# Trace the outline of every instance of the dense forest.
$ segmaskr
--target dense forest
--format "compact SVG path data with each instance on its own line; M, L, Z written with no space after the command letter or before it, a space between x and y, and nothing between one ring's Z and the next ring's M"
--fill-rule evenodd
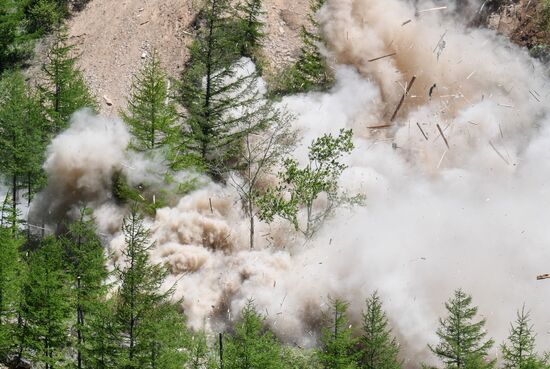
M430 365L410 357L405 360L379 294L366 295L360 327L350 324L347 301L329 296L316 332L316 348L304 348L280 341L265 323L265 317L252 299L224 332L198 331L187 327L185 314L171 289L162 289L169 271L163 265L152 263L149 252L155 245L145 219L167 204L169 193L151 198L141 195L145 189L131 185L122 173L112 177L113 196L128 209L121 228L124 238L123 262L112 263L90 209L82 203L77 217L56 220L55 229L27 222L26 213L35 196L48 184L48 177L43 168L47 148L53 138L69 126L72 114L84 108L95 115L99 106L86 84L65 28L65 20L86 5L86 1L48 0L0 0L0 172L6 192L0 214L0 362L8 368L129 368L210 368L241 369L254 368L395 369ZM328 90L335 79L320 50L323 41L316 16L324 1L312 1L308 25L301 30L303 45L298 60L270 82L265 97L258 86L263 64L262 44L264 36L262 0L248 0L235 4L226 0L207 1L196 16L194 34L184 72L176 81L165 75L157 52L151 53L141 71L136 71L126 110L119 113L132 135L128 149L146 155L160 155L169 168L164 180L174 182L174 172L191 169L218 183L234 186L249 226L249 249L255 249L256 222L285 221L306 240L311 239L338 208L364 206L365 195L348 193L339 187L340 176L347 168L344 159L354 150L352 129L341 129L338 135L325 134L309 142L307 165L291 156L298 137L291 124L294 117L276 103L285 95ZM425 342L434 362L447 369L550 369L550 354L537 351L528 305L520 307L505 342L496 343L485 329L486 318L480 316L470 294L458 288L444 305L446 314L438 319L437 342ZM37 41L46 36L51 44L38 81L26 77L25 70ZM262 182L263 175L277 170L277 185L266 188ZM200 187L200 182L177 183L182 196ZM326 204L320 209L313 204L322 196ZM491 354L497 348L500 353L497 361ZM550 2L544 9L550 15Z

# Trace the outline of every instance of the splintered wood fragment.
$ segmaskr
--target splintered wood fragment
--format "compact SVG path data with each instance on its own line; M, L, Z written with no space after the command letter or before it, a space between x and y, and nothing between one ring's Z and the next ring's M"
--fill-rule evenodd
M447 6L443 6L441 7L437 7L421 10L417 11L418 14L426 12L442 10L447 9Z
M539 280L550 279L550 274L545 274L537 276L537 280Z
M541 102L540 101L534 93L530 90L529 91L529 92L537 102Z
M442 137L447 148L450 149L449 144L439 124L436 124L436 125L441 136Z
M448 148L443 154L438 163L437 168L438 169L440 168L443 161L446 155L449 150Z
M380 129L387 128L391 127L391 124L382 124L384 125L368 126L366 127L369 129Z
M213 209L212 202L211 198L209 198L209 202L211 213L213 213Z
M397 54L396 52L392 52L394 53L387 54L376 58L370 59L367 61L370 62L376 61L387 57L393 56Z
M514 108L514 107L513 105L503 104L499 104L501 103L497 104L499 106L509 108Z
M428 140L428 138L426 134L418 122L416 123L420 131L426 140Z
M467 80L468 80L477 72L475 70L471 72L466 79Z
M407 86L405 92L402 96L390 120L392 122L393 122L397 115L403 103L406 96L409 92L416 79L416 75L411 78L411 80Z
M489 143L490 145L498 156L508 165L510 165L510 164L506 158L501 154L490 140L489 139Z
M402 26L404 26L409 23L413 21L410 19L402 23Z

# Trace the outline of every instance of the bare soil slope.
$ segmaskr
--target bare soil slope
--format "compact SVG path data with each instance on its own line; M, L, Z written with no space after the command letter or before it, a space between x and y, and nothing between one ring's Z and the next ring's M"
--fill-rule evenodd
M113 115L123 108L130 89L133 74L138 70L153 48L158 49L164 67L170 76L177 77L181 71L187 57L186 45L193 39L189 27L200 4L198 0L92 0L85 9L75 15L69 22L69 33L79 55L79 64L92 90L98 99L103 113ZM309 5L307 0L266 0L264 3L268 35L265 45L265 55L270 64L270 70L275 70L290 62L297 53L300 46L299 30L305 20Z

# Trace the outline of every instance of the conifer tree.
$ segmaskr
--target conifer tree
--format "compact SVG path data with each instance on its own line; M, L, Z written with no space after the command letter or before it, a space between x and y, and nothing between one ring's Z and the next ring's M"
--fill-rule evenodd
M107 261L104 253L104 249L95 231L95 225L89 210L85 208L81 210L79 219L69 226L67 234L63 238L64 248L69 265L70 284L74 293L73 308L75 325L73 329L76 336L74 346L76 350L76 368L93 367L89 361L86 354L90 346L94 344L93 339L94 331L91 324L94 319L102 319L101 315L102 305L106 303L107 289L105 282L108 276L106 265Z
M378 295L375 291L366 301L366 307L363 313L363 331L360 340L361 349L360 352L359 367L366 369L401 369L401 363L397 356L399 352L399 346L396 340L391 334L391 330L385 313L382 308L382 303Z
M239 42L235 41L238 35L227 0L209 0L203 12L202 25L195 40L189 48L190 58L183 74L180 89L181 102L186 111L186 122L180 139L178 161L175 165L180 166L184 163L203 167L215 180L224 180L223 175L233 167L232 163L240 151L243 137L247 132L258 130L262 126L248 124L249 118L255 114L255 110L250 108L258 101L256 74L246 68L242 62L237 60L239 56Z
M503 356L504 368L509 369L523 369L536 367L537 361L535 350L535 336L533 332L533 328L530 323L529 312L525 312L525 306L523 306L521 310L517 312L517 318L515 324L511 324L510 334L508 337L508 342L501 345L501 349Z
M43 181L43 176L41 167L45 145L45 141L41 132L44 126L44 122L39 103L35 96L30 93L21 74L14 72L4 74L0 82L0 158L0 172L8 179L7 183L11 191L11 202L13 209L13 214L18 214L18 205L21 201L19 194L21 189L26 189L26 193L30 201L33 194Z
M302 46L300 55L297 61L283 74L281 82L276 89L276 93L280 94L284 94L306 92L313 90L324 90L331 86L333 79L332 74L328 71L325 58L320 51L320 46L324 43L319 32L319 24L316 18L318 12L324 4L326 0L310 0L310 14L308 14L309 26L302 26L301 32Z
M444 319L440 318L440 326L436 333L440 340L436 347L428 345L429 349L439 358L444 362L445 368L452 369L469 368L484 369L493 368L496 360L487 360L488 350L493 346L493 339L485 340L486 332L484 331L485 319L474 322L477 312L477 307L471 305L472 298L460 289L454 291L454 296L445 304L449 316Z
M78 110L84 108L97 109L97 104L88 88L81 72L76 65L76 58L72 55L73 51L73 46L68 43L68 35L66 30L62 28L56 31L54 43L47 55L47 61L43 66L43 70L46 80L40 87L42 92L46 110L48 113L50 121L50 133L55 135L68 126L70 116Z
M241 36L239 37L240 45L240 55L256 61L257 55L263 44L263 39L265 38L264 23L261 18L265 13L262 9L262 0L245 0L237 5L237 9Z
M0 75L17 61L17 45L22 37L21 32L21 25L23 21L23 15L22 8L19 1L13 0L0 0Z
M250 300L242 310L239 321L235 324L233 335L226 335L224 355L224 368L229 369L253 369L257 368L270 369L275 369L282 368L281 351L281 346L270 332L264 327L264 319L255 309L254 303Z
M191 336L189 344L189 369L210 369L217 368L215 361L209 349L208 342L206 335L204 331L198 331Z
M19 251L22 241L11 228L11 222L9 222L7 227L0 225L0 363L7 363L14 352L15 348L13 339L16 334L17 324L17 318L20 301L21 289L23 281L23 266Z
M28 275L23 287L23 301L21 316L23 322L20 333L22 352L22 356L29 358L31 362L40 367L47 369L59 368L65 364L67 359L68 332L71 314L71 292L69 288L68 275L65 270L62 248L57 240L52 237L43 238L40 248L30 254L28 262Z
M155 149L173 143L177 132L174 126L178 117L174 103L169 100L169 94L167 80L166 76L160 65L160 60L158 54L155 50L145 64L141 71L135 76L132 85L132 89L128 103L128 112L122 112L121 116L128 125L133 136L132 147L140 151L145 151Z
M185 356L179 351L185 346L184 337L175 331L183 332L184 320L182 315L174 315L174 311L167 311L167 306L172 290L164 293L159 291L168 272L160 265L151 264L149 257L149 251L152 245L149 240L149 230L145 228L142 216L138 214L137 209L134 205L131 212L124 220L122 229L125 237L126 248L123 253L125 261L125 267L117 269L116 274L120 287L116 295L117 303L117 310L116 314L121 331L122 343L119 348L121 353L119 363L124 368L161 368L161 364L168 368L176 367L185 363ZM160 314L163 310L167 314Z
M318 351L318 357L324 369L353 369L357 368L356 362L357 360L357 355L355 352L356 339L353 338L352 333L351 326L347 317L347 313L348 303L339 299L331 300L331 307L329 319L332 320L330 324L322 329L321 334L321 346Z

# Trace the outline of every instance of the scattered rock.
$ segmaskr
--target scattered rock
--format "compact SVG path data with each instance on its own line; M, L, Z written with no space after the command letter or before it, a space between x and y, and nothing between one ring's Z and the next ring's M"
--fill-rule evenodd
M291 30L298 30L301 26L302 21L299 14L290 10L286 9L282 9L279 13L280 17Z
M106 95L103 95L103 98L107 106L112 106L113 104L112 100Z

